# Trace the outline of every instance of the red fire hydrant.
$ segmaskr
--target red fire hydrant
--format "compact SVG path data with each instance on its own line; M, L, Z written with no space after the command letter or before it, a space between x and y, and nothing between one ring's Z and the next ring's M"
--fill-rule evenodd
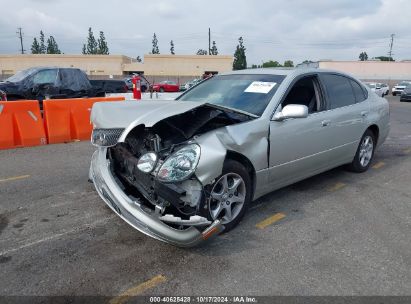
M142 97L141 90L141 78L138 76L134 75L132 79L133 87L133 98L139 100L141 100L141 95Z

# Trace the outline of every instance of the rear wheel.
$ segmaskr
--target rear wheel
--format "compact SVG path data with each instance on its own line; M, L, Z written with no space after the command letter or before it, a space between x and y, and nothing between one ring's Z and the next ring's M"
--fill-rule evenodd
M348 165L348 169L351 171L361 173L367 171L371 163L372 159L374 155L376 140L374 133L368 129L362 137L355 156L351 164Z
M251 181L248 171L239 163L229 159L224 165L223 172L213 185L211 187L210 195L208 202L209 217L213 220L220 219L225 228L226 232L234 228L240 222L246 211L251 200Z

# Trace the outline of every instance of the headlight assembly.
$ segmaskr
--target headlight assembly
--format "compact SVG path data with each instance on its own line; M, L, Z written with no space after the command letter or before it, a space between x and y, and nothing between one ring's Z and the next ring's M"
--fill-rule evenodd
M157 154L153 152L150 152L143 155L139 158L137 166L139 170L140 170L145 173L150 173L155 169L157 162L157 158L158 160Z
M191 144L182 148L167 158L160 168L157 175L157 179L162 182L180 182L185 180L189 178L195 171L197 167L200 156L200 146L196 144Z

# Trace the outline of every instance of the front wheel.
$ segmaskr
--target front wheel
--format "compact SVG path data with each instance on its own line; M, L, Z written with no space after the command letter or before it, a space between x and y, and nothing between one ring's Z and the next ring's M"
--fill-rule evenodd
M351 164L347 165L349 170L354 172L361 173L367 171L371 163L372 159L374 155L376 140L374 133L370 130L367 130L362 137L355 156Z
M165 91L164 88L160 88L159 91L162 93Z
M238 162L229 159L224 165L223 172L211 187L210 196L208 200L208 205L209 217L213 220L220 219L225 228L226 232L234 228L240 222L244 215L252 198L251 181L249 174L245 168Z

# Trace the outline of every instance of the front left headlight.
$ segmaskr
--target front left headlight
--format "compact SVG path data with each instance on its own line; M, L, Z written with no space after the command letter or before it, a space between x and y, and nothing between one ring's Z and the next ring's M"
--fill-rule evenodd
M197 167L199 161L200 155L201 150L199 145L195 144L191 144L182 148L168 157L162 165L158 171L157 175L157 179L162 182L168 183L173 182L180 182L190 178L195 171Z

